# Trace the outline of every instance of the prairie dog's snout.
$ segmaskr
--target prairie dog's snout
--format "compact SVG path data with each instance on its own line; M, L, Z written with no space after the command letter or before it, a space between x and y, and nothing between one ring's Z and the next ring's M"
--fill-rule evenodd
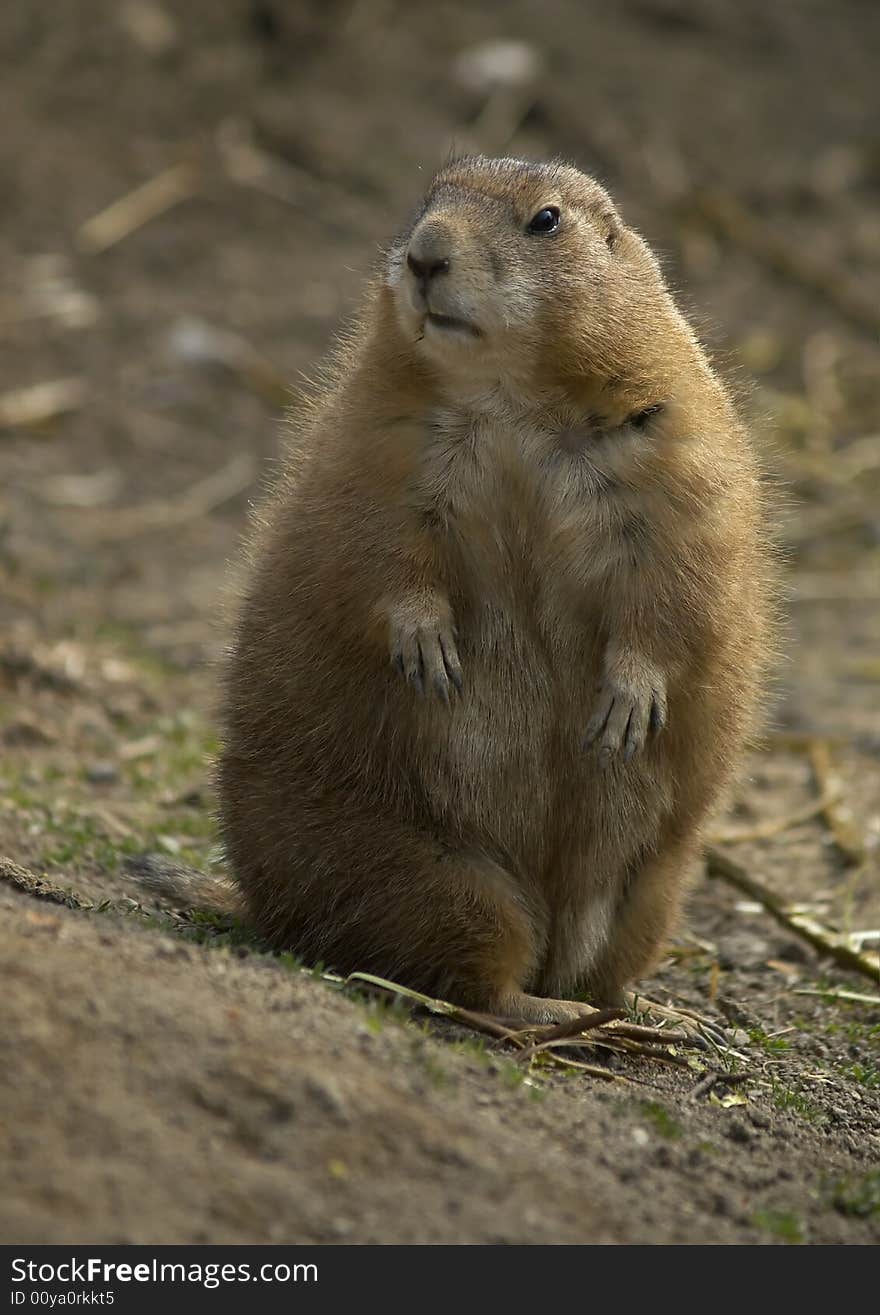
M488 316L489 284L478 244L458 215L428 214L418 222L405 247L406 274L398 291L401 313L408 319L415 319L418 331L442 339L471 341L481 335Z
M438 220L428 220L419 225L413 234L408 245L406 256L406 263L416 281L423 296L427 302L428 285L437 275L446 273L450 269L454 244L453 236L447 225Z

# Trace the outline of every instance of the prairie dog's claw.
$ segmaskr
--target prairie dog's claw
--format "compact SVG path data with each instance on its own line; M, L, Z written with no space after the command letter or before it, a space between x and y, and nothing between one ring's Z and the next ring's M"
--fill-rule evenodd
M653 673L645 679L606 676L599 686L595 710L587 726L583 742L585 749L595 749L600 768L604 771L618 754L626 764L643 748L650 734L658 734L666 722L666 696L662 680L657 679L657 673Z
M453 691L461 694L463 687L462 672L452 628L433 620L420 623L392 623L390 640L391 662L422 698L432 690L444 704L449 705Z

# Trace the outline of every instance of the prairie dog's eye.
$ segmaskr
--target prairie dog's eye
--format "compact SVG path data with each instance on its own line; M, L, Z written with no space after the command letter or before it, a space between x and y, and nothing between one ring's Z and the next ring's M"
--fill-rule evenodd
M542 235L552 233L559 227L560 219L560 210L554 206L547 206L538 211L527 225L527 232Z

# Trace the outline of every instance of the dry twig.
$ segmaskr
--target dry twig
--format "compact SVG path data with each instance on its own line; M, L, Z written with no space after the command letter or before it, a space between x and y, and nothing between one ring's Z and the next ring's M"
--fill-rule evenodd
M826 802L821 810L821 814L844 861L851 866L861 865L866 857L864 841L849 818L843 815L837 805L837 800L832 798ZM829 746L824 740L813 740L807 750L817 787L824 796L834 795L832 788L833 770Z
M825 815L827 809L839 800L840 792L829 791L820 798L789 814L768 820L753 827L716 832L710 837L713 843L726 845L770 839L821 814Z
M787 908L770 889L749 874L745 868L719 849L709 846L706 857L708 875L721 878L745 893L758 903L787 930L811 944L820 954L832 958L838 965L851 971L855 971L877 980L880 973L870 956L852 949L844 939L805 914Z
M795 988L792 993L798 995L807 995L816 996L856 1003L861 1003L873 1005L880 1005L880 996L873 995L841 989L799 988Z
M52 882L46 877L41 877L6 857L0 856L0 880L4 881L31 896L73 909L90 910L95 906L90 902L82 900L72 892L64 889Z
M42 382L28 387L0 394L0 428L31 428L43 425L59 416L81 408L85 403L87 392L85 381L77 376Z
M104 512L100 518L90 520L85 528L90 538L97 542L112 542L178 526L204 517L248 488L253 481L255 468L253 457L244 453L235 457L224 467L192 485L179 498L146 503L130 508Z
M463 1009L446 1001L435 999L391 981L366 973L354 973L343 979L331 974L324 974L325 979L341 985L364 985L393 996L408 1000L430 1012L496 1037L520 1050L520 1059L529 1063L539 1052L555 1063L583 1069L608 1080L626 1080L600 1067L588 1065L557 1054L558 1050L591 1047L680 1067L689 1067L689 1061L673 1051L674 1044L698 1044L697 1039L685 1033L669 1033L660 1028L641 1027L620 1021L620 1009L596 1010L584 1004L584 1014L578 1019L550 1027L539 1025L512 1029L499 1019ZM662 1009L666 1016L674 1016L674 1010Z
M201 181L201 171L193 161L181 161L134 189L82 224L76 235L76 242L79 249L90 254L99 254L112 247L150 221L198 192Z

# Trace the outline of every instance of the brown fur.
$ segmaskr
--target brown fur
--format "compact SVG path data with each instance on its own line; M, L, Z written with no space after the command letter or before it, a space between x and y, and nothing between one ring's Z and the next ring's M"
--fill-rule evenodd
M651 965L675 921L704 820L738 760L755 708L768 612L759 476L747 436L728 396L666 290L654 258L598 184L569 167L465 158L440 172L413 227L394 245L368 295L362 321L292 443L288 470L256 534L227 677L220 791L223 841L252 920L272 942L342 971L370 970L477 1008L536 1020L569 1017L578 1007L553 998L584 988L606 1001ZM425 303L406 256L450 263L431 279ZM562 212L555 234L527 232L530 217L547 205ZM426 308L461 325L425 321Z

